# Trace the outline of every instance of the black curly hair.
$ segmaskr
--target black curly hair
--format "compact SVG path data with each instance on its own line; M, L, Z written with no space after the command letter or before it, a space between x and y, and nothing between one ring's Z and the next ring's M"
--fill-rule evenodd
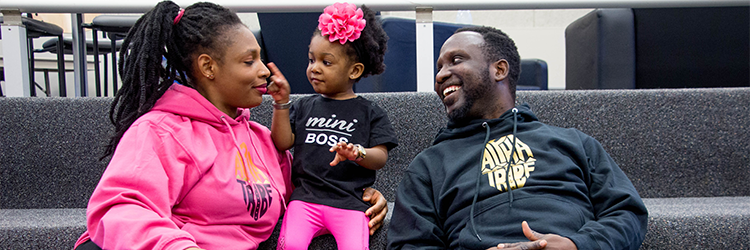
M488 63L492 63L504 59L508 62L509 71L509 90L514 101L516 98L516 86L521 73L520 58L519 53L514 41L506 34L500 30L492 27L482 26L474 26L457 29L454 34L465 31L471 31L476 32L482 35L484 42L482 49L485 54Z
M178 5L170 1L162 1L141 17L129 31L122 45L118 68L122 81L122 87L116 94L110 108L110 120L115 127L115 134L110 140L102 159L113 154L124 133L135 120L150 110L159 99L175 81L190 87L195 87L191 84L193 59L196 54L205 53L220 61L223 56L224 48L231 44L230 32L239 25L245 26L233 11L212 3L196 3L186 8L180 20L175 24L175 19L181 10ZM166 65L161 64L166 58Z
M354 61L364 64L364 72L354 81L357 82L362 78L372 75L377 75L385 72L384 56L387 49L387 45L388 37L376 16L376 12L370 9L366 5L361 6L366 24L359 38L351 42L347 42L345 45L347 55ZM321 35L321 31L316 28L314 32L313 36Z

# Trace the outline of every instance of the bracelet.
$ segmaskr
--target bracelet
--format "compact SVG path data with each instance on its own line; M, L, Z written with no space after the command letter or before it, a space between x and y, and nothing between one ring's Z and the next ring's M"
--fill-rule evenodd
M364 147L359 144L356 144L354 145L357 150L357 156L355 160L355 161L359 161L365 159L366 157L366 152Z
M291 107L292 103L292 102L290 99L287 103L279 104L274 101L272 105L274 109L278 110L289 109Z

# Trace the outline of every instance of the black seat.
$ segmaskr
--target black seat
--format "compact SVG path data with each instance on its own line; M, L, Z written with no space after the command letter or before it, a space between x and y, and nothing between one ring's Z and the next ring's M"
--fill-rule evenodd
M546 61L539 59L529 58L521 59L521 72L517 83L516 90L548 90L548 70Z
M695 8L671 8L597 9L571 23L565 30L566 62L566 89L635 89L682 88L750 87L750 31L747 24L750 19L750 7L697 7Z
M93 54L95 54L95 64L98 66L95 68L96 84L96 90L97 96L101 96L100 82L99 59L98 55L107 53L99 53L99 47L106 48L116 47L115 52L119 50L120 46L117 40L121 40L126 36L130 29L141 16L125 15L99 15L93 19L91 23L83 24L83 27L92 29L93 45ZM118 88L117 83L117 58L115 53L111 53L112 69L113 95L115 94ZM106 96L108 92L107 67L107 61L105 55L104 66L104 96ZM104 38L108 38L110 41L108 47L98 43L98 32L101 31Z
M102 44L97 48L98 52L95 53L94 41L93 40L87 40L86 43L87 55L92 54L99 54L99 55L111 53L112 52L112 48L111 44ZM43 48L35 51L38 52L48 52L58 54L59 49L56 45L58 39L54 38L43 43ZM73 47L74 43L72 38L63 38L62 43L62 49L64 54L73 54ZM115 52L118 51L122 44L122 41L117 41L116 43Z
M61 43L61 47L57 46L59 38L53 38L43 43L42 49L35 50L35 52L48 52L62 56L65 54L73 54L74 42L72 38L63 38ZM104 55L114 52L118 51L121 46L122 42L118 41L114 50L112 48L110 44L105 44L98 47L94 45L94 40L86 40L86 50L87 55ZM94 67L96 72L98 72L98 56L94 56L95 60L96 67ZM99 81L97 81L97 96L101 96L99 90L100 90ZM104 67L107 68L107 61L106 56L104 58ZM106 91L106 81L105 83L105 93ZM106 70L105 72L105 79L106 77ZM59 53L60 50L63 53Z

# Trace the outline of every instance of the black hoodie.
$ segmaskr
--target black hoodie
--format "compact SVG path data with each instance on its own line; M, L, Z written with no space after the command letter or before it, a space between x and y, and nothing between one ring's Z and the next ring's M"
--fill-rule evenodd
M522 105L492 120L475 120L465 124L450 123L439 133L432 146L419 154L410 165L398 188L395 207L388 233L388 249L487 249L501 243L512 243L529 240L522 233L521 223L526 220L532 229L543 234L552 233L571 239L579 249L639 249L645 235L647 224L647 210L631 182L595 139L575 129L565 129L540 123L527 105ZM505 170L510 164L512 171ZM512 192L506 192L509 185Z

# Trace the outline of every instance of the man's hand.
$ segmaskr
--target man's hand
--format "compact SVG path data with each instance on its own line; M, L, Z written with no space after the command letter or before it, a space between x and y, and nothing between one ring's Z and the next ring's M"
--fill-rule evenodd
M369 187L364 190L364 193L362 198L364 202L368 202L373 205L364 212L366 216L370 217L370 221L368 225L370 229L370 235L373 235L377 229L379 229L382 225L383 221L386 216L388 209L386 200L383 196L378 190Z
M503 243L497 245L499 246L488 249L489 250L501 249L522 250L551 249L577 250L576 246L570 239L554 234L541 234L531 229L525 220L522 224L522 229L524 234L531 242Z

